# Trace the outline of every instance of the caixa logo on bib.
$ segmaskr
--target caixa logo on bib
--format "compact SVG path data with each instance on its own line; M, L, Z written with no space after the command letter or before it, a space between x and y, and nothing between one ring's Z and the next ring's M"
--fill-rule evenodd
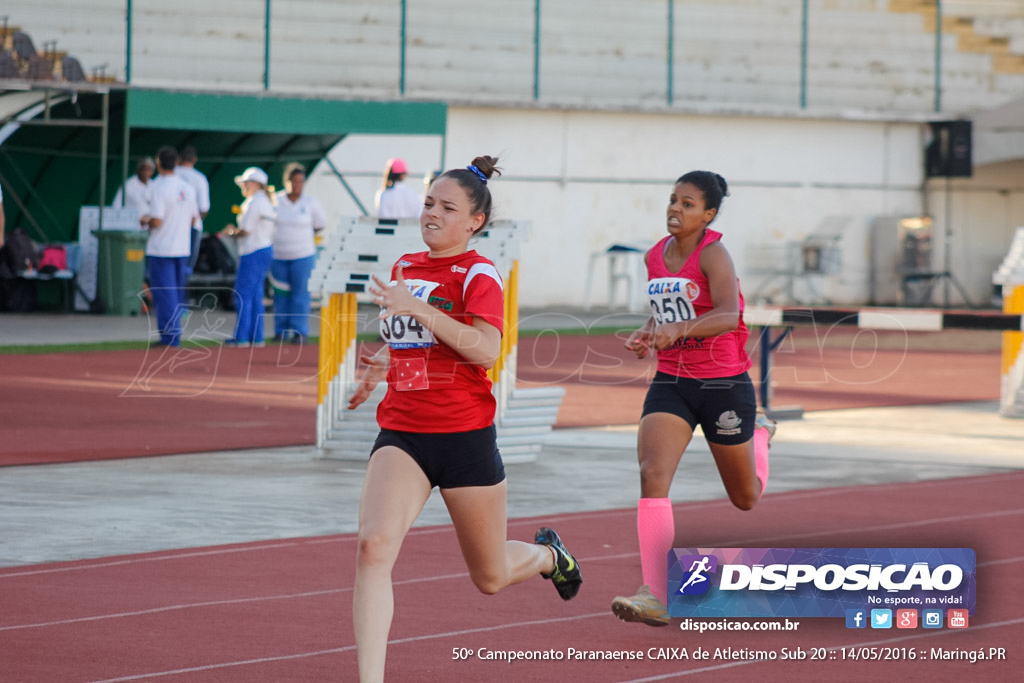
M668 576L669 614L678 617L844 617L848 608L960 608L974 615L976 582L974 550L964 548L716 548L712 549L676 548L668 553Z

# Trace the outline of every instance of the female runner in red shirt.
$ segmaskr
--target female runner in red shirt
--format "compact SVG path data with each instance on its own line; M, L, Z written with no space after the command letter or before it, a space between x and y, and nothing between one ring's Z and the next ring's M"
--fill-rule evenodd
M472 236L489 222L492 203L487 181L497 171L494 157L477 157L468 168L446 171L428 189L420 219L422 237L429 251L403 256L394 267L390 284L376 278L371 290L381 308L381 333L387 343L377 355L361 358L369 366L348 405L351 409L364 402L385 374L389 389L376 414L381 431L373 447L364 482L360 504L353 614L361 683L383 681L388 635L394 611L391 571L405 536L435 487L439 487L454 526L473 584L487 595L539 573L552 581L564 601L574 597L582 581L578 565L551 528L539 528L532 543L507 540L506 482L494 428L495 401L486 372L498 358L504 310L501 278L491 261L467 248Z
M669 490L680 459L691 440L696 426L700 424L732 504L745 511L753 508L763 492L768 479L768 443L775 424L757 413L755 392L747 371L752 364L745 350L748 332L743 320L743 299L731 257L720 241L722 234L709 228L729 190L724 177L708 171L693 171L677 179L667 209L667 236L647 253L648 291L653 316L625 342L640 359L657 349L657 372L646 397L638 435L641 492L637 520L644 583L633 597L615 597L611 609L621 620L657 626L668 625L667 600L667 552L673 547L675 528Z

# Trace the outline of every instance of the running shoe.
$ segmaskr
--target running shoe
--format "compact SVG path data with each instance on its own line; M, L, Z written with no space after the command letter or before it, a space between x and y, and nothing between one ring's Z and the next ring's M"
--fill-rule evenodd
M578 564L565 547L557 533L552 529L545 527L536 530L534 543L547 546L555 551L556 558L555 567L551 574L540 574L546 579L551 579L562 600L570 600L576 595L582 582L582 577Z
M630 597L614 597L611 607L612 611L621 621L635 623L642 623L652 626L662 627L670 624L670 618L666 607L651 591L647 584L640 587L635 595Z

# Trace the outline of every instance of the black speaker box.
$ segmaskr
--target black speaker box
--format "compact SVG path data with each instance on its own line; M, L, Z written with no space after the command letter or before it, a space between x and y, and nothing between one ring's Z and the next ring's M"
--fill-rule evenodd
M929 123L933 139L926 149L926 177L971 177L973 172L972 157L972 123L968 121L943 121Z

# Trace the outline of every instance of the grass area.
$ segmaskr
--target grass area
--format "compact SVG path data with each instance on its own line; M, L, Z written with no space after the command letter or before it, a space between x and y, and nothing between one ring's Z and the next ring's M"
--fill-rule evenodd
M550 329L534 329L520 330L519 337L536 337L542 334L574 335L591 336L602 336L634 331L635 327L609 326L600 326L602 327L580 328Z
M70 353L98 351L113 351L146 349L150 343L141 341L129 341L117 342L104 342L51 344L25 345L0 345L0 355ZM539 336L545 334L599 336L632 331L632 328L605 326L606 327L551 329L534 329L520 330L519 336L527 338ZM380 338L376 333L366 333L357 336L357 341L364 343L378 342ZM212 341L202 342L186 342L182 346L192 348L216 346L217 342ZM318 337L311 337L308 343L318 343Z
M0 354L42 354L98 351L111 351L145 349L149 346L149 342L135 341L126 341L122 342L103 342L29 345L6 345L0 346ZM186 342L182 346L196 348L216 345L216 342Z

